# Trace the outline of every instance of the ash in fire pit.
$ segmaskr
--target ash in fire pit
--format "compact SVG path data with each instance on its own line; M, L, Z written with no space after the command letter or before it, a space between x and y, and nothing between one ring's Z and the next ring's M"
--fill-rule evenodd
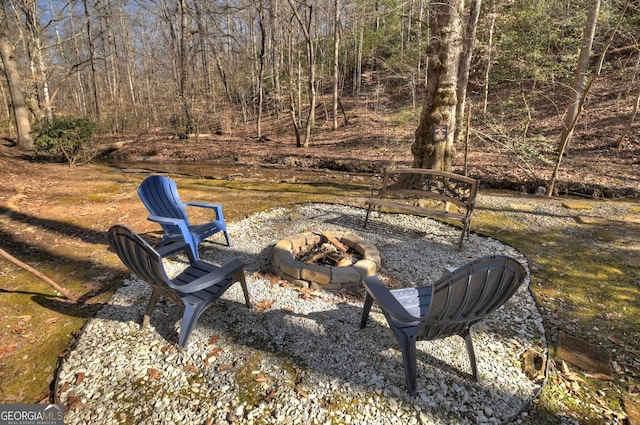
M360 285L363 278L375 274L380 264L380 256L376 247L362 238L350 232L331 232L323 231L298 234L279 241L274 247L272 252L274 267L276 274L301 286L322 289L338 290L351 285Z
M353 248L347 246L331 235L326 232L321 232L322 239L327 241L315 245L307 250L303 250L294 259L308 264L312 263L330 266L350 266L356 263L363 258L361 254Z

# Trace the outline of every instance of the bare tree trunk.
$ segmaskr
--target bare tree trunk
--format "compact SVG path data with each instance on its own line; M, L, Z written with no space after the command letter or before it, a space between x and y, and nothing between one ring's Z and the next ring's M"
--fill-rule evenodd
M477 26L482 0L472 0L465 32L464 43L464 48L458 78L458 102L456 112L457 121L456 128L456 132L454 136L454 142L460 141L463 135L464 126L464 116L467 88L471 63L476 35Z
M288 40L288 71L289 101L289 109L292 122L294 129L296 140L296 147L300 148L302 145L300 135L298 120L296 112L296 96L294 88L294 76L295 74L293 56L293 38L292 29L290 29Z
M484 76L483 99L483 113L485 116L487 112L488 100L489 87L490 75L490 71L492 63L493 37L495 26L496 15L495 10L495 4L494 6L494 10L491 16L491 21L489 33L489 38L488 43L486 67Z
M567 110L565 117L565 125L561 135L557 158L552 174L547 192L547 196L553 196L558 173L565 153L571 141L573 133L584 104L585 99L591 85L595 79L595 76L587 82L587 75L591 50L594 39L600 5L600 0L592 0L591 6L585 27L582 46L579 57L573 85L573 90L574 100ZM596 76L600 73L602 62L608 46L603 49L598 69L596 72ZM614 28L608 45L610 45L616 30Z
M339 0L334 0L334 41L333 74L333 97L332 106L333 110L332 113L333 117L332 128L335 131L338 127L338 102L339 82L338 78L339 62L339 48L340 36L339 32L340 22L340 17Z
M179 54L178 58L179 62L179 95L185 119L185 131L186 135L193 133L194 120L187 96L188 69L187 46L187 38L188 34L187 21L187 4L186 0L178 0L178 8L180 16L179 37Z
M207 39L208 41L208 36L206 28L204 24L202 8L200 1L194 1L195 19L198 30L198 41L202 64L201 63L204 82L205 94L208 99L211 99L213 95L213 86L210 72L208 52L209 54Z
M90 60L91 70L91 84L93 91L93 111L95 115L95 119L100 122L100 108L99 103L96 73L95 62L95 50L91 28L91 16L87 2L87 0L83 0L84 9L86 21L87 38L88 42Z
M256 9L258 13L257 21L260 34L260 49L258 53L258 67L257 84L258 106L256 124L256 136L259 141L262 137L261 128L264 105L264 80L265 68L266 46L266 33L264 20L265 20L264 12L262 2L263 1L259 0Z
M616 149L621 150L623 145L623 142L631 127L637 115L640 104L640 84L638 84L638 88L634 104L633 110L625 127L619 137L615 145Z
M34 91L37 97L37 104L31 108L36 116L41 116L43 109L45 114L48 118L53 118L53 111L50 98L49 85L44 58L42 51L42 44L40 36L40 25L38 19L38 3L33 0L29 0L20 2L20 6L25 18L30 58L32 70L34 85Z
M281 67L282 67L283 57L282 47L283 31L282 25L279 25L278 17L279 17L280 4L279 0L270 0L269 18L270 36L270 49L266 49L271 53L271 65L273 77L273 91L276 104L275 105L276 112L279 114L282 109L282 91L280 79Z
M598 14L600 6L600 0L592 0L591 7L585 28L582 46L579 57L572 90L573 100L566 112L563 130L561 136L560 150L564 153L570 142L581 106L580 101L585 90L585 86L589 65L589 60L591 52L591 48L594 40Z
M307 119L305 137L303 147L308 147L311 139L311 130L314 123L316 100L315 75L315 56L313 39L310 32L312 19L313 7L312 5L304 4L305 8L308 9L308 16L306 22L300 15L297 8L291 0L288 1L299 23L304 35L307 47L307 53L308 75L307 81L309 98L309 112Z
M29 112L25 100L15 54L15 49L9 38L10 31L9 27L9 23L4 4L0 8L0 57L2 60L2 71L6 78L9 89L16 127L17 133L17 147L22 150L29 150L33 149L33 140L30 134L31 129L29 118Z
M451 171L454 152L453 144L456 127L457 88L459 64L463 49L461 16L464 0L431 0L430 24L431 28L431 41L427 51L431 53L428 68L428 80L419 125L415 133L415 139L411 147L411 151L413 155L413 167L433 169L444 171Z

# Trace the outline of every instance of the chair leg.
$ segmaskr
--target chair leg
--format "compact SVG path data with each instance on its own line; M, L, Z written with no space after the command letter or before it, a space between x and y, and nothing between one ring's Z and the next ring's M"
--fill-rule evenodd
M394 332L400 344L401 352L402 352L406 383L408 392L412 395L415 395L416 391L417 371L416 345L415 340L409 338L400 331Z
M189 244L187 245L189 245L195 261L199 261L198 241L197 241L192 237L189 238L184 240Z
M472 340L470 329L467 329L465 333L462 335L465 340L466 345L470 362L472 373L473 378L478 382L480 382L480 378L478 373L475 353Z
M226 241L228 247L230 247L232 246L230 240L229 235L227 230L223 230Z
M153 290L143 317L142 326L143 327L144 327L148 326L150 322L150 318L157 302L160 297L160 294L154 290Z
M373 299L367 291L365 294L365 298L362 315L361 319L360 328L363 329L366 325L371 307L373 302Z
M182 318L180 326L179 342L178 343L179 349L184 348L192 332L199 317L204 310L204 305L200 305L196 306L186 303Z

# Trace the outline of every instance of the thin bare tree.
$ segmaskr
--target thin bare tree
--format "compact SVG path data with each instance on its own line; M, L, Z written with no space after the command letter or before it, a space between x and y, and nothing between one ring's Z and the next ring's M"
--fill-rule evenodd
M9 89L17 134L17 148L24 150L31 150L33 147L33 140L30 133L31 129L29 113L25 100L14 44L18 40L12 40L10 36L18 33L12 26L13 19L10 19L9 15L6 9L7 2L3 1L0 7L0 57L2 61L2 69L0 69L5 76Z

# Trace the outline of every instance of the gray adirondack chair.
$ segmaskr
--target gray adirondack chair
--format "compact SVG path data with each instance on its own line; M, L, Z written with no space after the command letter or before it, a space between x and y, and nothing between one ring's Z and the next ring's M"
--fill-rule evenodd
M179 197L176 182L164 176L154 175L146 178L138 188L138 195L150 213L148 220L160 223L165 233L160 243L160 247L176 241L184 241L189 244L195 258L199 260L198 246L206 238L219 232L224 232L227 245L231 245L224 218L221 205L202 202L193 202L183 203ZM186 209L187 206L212 209L215 213L215 220L195 225L190 223Z
M220 267L195 259L188 244L183 242L174 243L158 249L153 248L135 232L125 226L115 225L108 230L109 243L122 262L139 278L151 286L153 291L144 315L142 326L148 325L157 300L162 297L182 306L184 310L181 324L178 344L180 348L184 347L200 315L228 289L234 282L240 282L247 307L251 306L244 271L244 264L239 259L235 259ZM191 264L172 280L167 276L161 258L183 250L189 258Z
M407 389L411 394L415 394L417 369L416 348L416 340L432 340L458 335L465 339L473 378L479 382L479 378L470 327L501 306L514 294L526 276L526 269L515 259L501 255L493 255L476 259L456 269L448 269L441 278L431 286L390 290L375 275L364 279L366 293L360 328L365 327L373 301L379 305L392 331L399 343L403 357Z

